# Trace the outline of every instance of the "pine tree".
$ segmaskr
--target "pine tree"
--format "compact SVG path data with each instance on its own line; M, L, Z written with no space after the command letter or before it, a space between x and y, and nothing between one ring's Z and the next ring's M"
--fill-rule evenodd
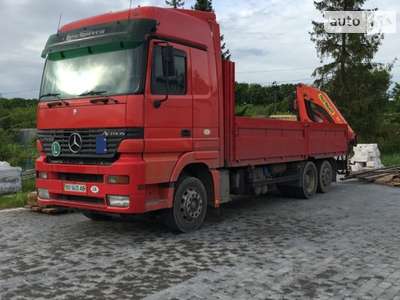
M398 113L397 114L398 119L397 123L399 124L398 126L400 130L400 84L400 83L396 83L394 88L393 89L391 94L392 102L391 109L392 107L392 112ZM398 134L396 135L400 136L400 131L399 129ZM398 138L397 141L399 140Z
M184 6L185 5L185 1L183 0L167 0L165 1L166 5L168 5L176 9L176 8L180 8Z
M393 87L392 96L393 96L393 100L398 102L399 104L400 102L400 83L396 83L394 89Z
M212 0L196 0L196 2L193 8L193 9L197 10L206 11L213 11L212 2Z
M384 65L373 62L374 56L377 52L384 38L383 34L369 35L365 34L345 33L335 34L325 32L323 23L313 22L313 32L311 32L311 39L316 45L317 53L323 65L315 70L313 75L316 79L315 84L327 92L338 105L349 122L363 139L375 138L379 131L379 126L381 122L384 108L388 100L388 91L390 84L390 72L392 65ZM314 2L316 8L321 12L330 11L362 11L365 0L319 0Z
M221 45L222 57L226 60L230 60L231 56L230 50L228 48L227 50L226 42L224 40L224 35L221 35L220 39L221 41Z

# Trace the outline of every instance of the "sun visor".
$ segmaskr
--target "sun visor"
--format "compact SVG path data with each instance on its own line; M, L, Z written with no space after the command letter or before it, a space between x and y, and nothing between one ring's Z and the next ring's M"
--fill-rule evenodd
M157 20L147 19L131 19L133 20L119 21L112 23L95 25L93 26L81 28L77 30L66 32L60 32L51 36L48 40L45 48L42 53L42 57L46 58L48 54L58 52L89 47L97 45L119 42L142 42L146 40L146 36L156 32L157 24Z

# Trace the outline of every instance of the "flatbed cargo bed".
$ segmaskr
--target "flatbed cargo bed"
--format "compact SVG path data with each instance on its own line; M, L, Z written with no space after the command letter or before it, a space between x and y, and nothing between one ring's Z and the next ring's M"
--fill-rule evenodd
M317 123L301 121L278 120L271 118L249 117L243 117L235 116L235 97L231 82L235 82L235 67L234 63L225 61L223 66L225 83L224 85L225 117L225 163L226 167L233 167L250 166L297 161L304 161L310 159L317 159L342 156L347 154L349 149L349 144L354 137L351 136L352 131L347 124L325 123Z
M306 160L309 158L323 158L343 155L347 153L348 147L347 126L338 124L313 124L301 122L277 120L264 118L235 117L235 121L232 140L233 144L231 149L230 158L227 162L229 166L235 166L254 165Z

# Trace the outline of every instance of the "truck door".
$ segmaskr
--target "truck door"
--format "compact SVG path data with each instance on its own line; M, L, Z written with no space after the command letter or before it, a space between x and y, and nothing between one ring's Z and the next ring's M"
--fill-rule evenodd
M157 40L152 40L150 46L145 96L145 159L148 163L149 168L146 173L151 177L148 181L162 182L169 176L179 156L186 152L192 151L193 147L193 100L191 82L190 49L185 46L169 42ZM172 56L172 61L165 61L165 55L167 48ZM174 74L170 73L172 68Z

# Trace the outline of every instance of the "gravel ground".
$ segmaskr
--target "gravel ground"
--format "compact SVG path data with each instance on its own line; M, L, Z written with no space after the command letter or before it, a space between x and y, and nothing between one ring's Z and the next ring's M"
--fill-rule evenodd
M243 199L225 206L222 219L212 212L203 228L194 234L174 235L154 220L139 218L129 221L107 222L93 222L78 214L51 216L37 214L22 210L18 211L0 212L0 299L174 299L391 299L400 298L400 189L349 182L335 185L330 193L318 196L311 200L298 200L271 196L264 199Z

